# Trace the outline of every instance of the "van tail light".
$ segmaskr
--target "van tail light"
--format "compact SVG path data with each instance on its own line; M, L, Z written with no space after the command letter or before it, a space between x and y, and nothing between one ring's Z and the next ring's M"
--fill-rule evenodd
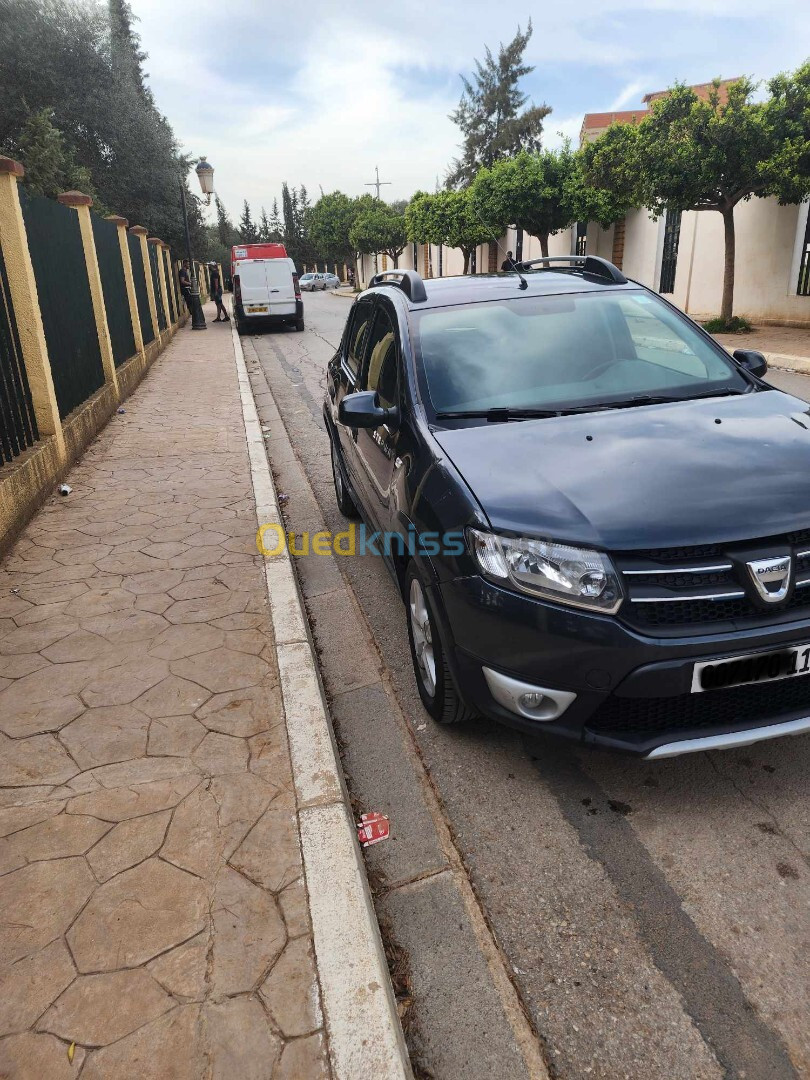
M299 276L296 272L292 275L296 300L301 300L302 298L299 280Z
M240 276L237 274L233 276L233 291L234 299L237 304L241 304L241 293Z

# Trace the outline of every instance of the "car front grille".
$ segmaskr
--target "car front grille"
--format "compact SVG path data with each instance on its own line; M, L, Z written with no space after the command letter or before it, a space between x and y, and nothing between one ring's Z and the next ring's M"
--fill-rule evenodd
M751 542L745 546L750 549L754 543L766 553L770 550L774 555L791 552L793 556L794 589L785 602L766 609L755 601L747 570L731 561L736 545L706 545L690 548L652 549L619 553L614 556L624 582L626 597L618 615L621 620L637 629L669 636L694 626L711 632L713 625L718 632L732 628L766 625L810 615L810 529L780 537Z
M737 724L744 725L757 721L767 724L787 713L803 710L810 715L810 674L757 685L747 685L665 698L631 698L611 697L597 710L587 723L587 729L600 734L649 736L718 727L732 727Z

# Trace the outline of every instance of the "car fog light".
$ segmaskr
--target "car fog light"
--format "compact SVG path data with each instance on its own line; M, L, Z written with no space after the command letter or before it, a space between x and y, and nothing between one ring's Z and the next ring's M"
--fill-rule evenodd
M531 692L521 695L519 701L521 706L528 710L533 710L539 708L545 696L541 693L535 692Z

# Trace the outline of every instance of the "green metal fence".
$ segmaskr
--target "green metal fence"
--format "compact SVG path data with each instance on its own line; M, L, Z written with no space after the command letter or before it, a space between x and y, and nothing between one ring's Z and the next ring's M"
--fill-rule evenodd
M0 462L10 462L37 440L38 433L27 376L25 369L2 250L0 245Z
M138 310L138 314L141 326L142 338L145 345L154 340L155 336L155 331L152 321L145 278L145 271L139 238L129 233L127 237L128 242Z
M91 218L109 331L115 365L119 366L135 354L136 349L117 227L115 223L103 219L91 213Z
M78 217L74 210L43 197L30 196L21 188L20 196L52 372L55 393L60 415L63 419L104 385L104 376L98 335L90 290Z
M162 332L167 328L166 314L160 286L157 246L151 243L148 247L150 266L153 284L153 288L155 299L159 330Z
M170 322L174 324L177 318L176 303L174 295L174 288L172 278L172 270L171 261L167 249L161 249L161 257L163 261L163 266L167 289Z

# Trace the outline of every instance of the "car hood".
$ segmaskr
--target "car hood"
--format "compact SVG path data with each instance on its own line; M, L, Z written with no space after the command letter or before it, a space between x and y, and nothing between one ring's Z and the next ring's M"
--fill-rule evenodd
M620 550L697 545L757 538L810 527L810 411L806 402L774 390L741 396L682 402L527 421L488 424L434 432L434 436L467 483L495 529Z

